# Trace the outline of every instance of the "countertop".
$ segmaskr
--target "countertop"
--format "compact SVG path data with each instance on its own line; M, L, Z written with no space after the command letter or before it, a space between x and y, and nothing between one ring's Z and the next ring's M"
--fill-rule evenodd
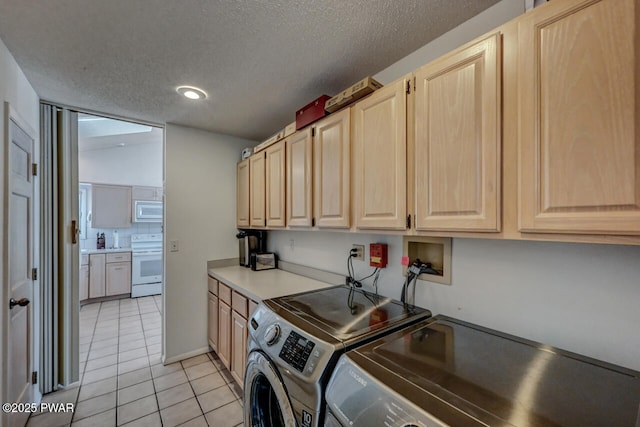
M129 252L131 252L131 248L118 248L116 249L110 248L108 249L83 249L81 250L81 254L91 254L108 253Z
M253 271L249 268L243 267L238 265L234 266L208 269L209 275L242 294L258 302L262 300L287 295L331 287L337 285L320 281L278 269L258 271Z

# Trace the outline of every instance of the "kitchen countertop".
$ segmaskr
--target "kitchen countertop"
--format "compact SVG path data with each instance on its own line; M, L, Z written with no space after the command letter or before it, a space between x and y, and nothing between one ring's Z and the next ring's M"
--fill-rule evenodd
M81 254L91 254L108 253L129 252L131 252L131 248L118 248L116 249L110 248L106 249L83 249L81 250Z
M208 269L208 275L216 279L246 296L258 302L265 299L331 287L337 285L320 281L303 276L278 269L258 271L253 271L249 268L243 267L238 265L234 266Z

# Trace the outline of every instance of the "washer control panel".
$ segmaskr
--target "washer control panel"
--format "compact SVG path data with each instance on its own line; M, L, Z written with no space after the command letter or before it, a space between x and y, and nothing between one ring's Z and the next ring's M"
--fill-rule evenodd
M297 370L302 373L316 343L291 330L278 356L281 358Z

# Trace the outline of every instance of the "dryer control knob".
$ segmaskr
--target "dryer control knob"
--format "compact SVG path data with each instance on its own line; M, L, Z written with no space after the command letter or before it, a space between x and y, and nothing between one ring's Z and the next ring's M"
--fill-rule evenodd
M270 346L276 343L280 335L281 330L279 325L278 324L274 324L274 325L269 326L266 331L264 337L266 344Z

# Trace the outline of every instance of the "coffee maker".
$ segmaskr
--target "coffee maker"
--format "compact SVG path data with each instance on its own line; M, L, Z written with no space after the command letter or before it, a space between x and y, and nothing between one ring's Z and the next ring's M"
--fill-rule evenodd
M266 252L266 238L267 232L260 230L239 230L236 236L238 238L239 246L239 263L241 266L250 267L251 254Z

